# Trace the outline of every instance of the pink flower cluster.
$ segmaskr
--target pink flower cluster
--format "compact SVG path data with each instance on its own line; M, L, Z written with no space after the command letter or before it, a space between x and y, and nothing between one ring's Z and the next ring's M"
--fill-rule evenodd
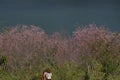
M98 55L104 46L104 45L109 44L115 44L114 49L116 49L112 51L116 51L119 47L120 49L120 41L117 39L120 39L120 35L119 33L116 35L109 31L103 28L99 27L98 28L95 24L91 24L84 28L77 28L74 32L72 37L69 36L69 38L61 35L61 34L57 32L49 36L40 28L36 26L30 25L32 26L21 25L23 26L18 26L14 27L9 30L5 32L1 32L0 35L0 52L8 57L8 61L7 65L15 68L15 66L18 67L20 66L21 67L28 63L32 64L32 62L35 63L34 61L39 62L36 64L42 64L43 61L48 59L52 59L56 60L58 63L62 63L66 61L76 61L80 62L80 57L83 56L87 56L91 57ZM114 39L114 43L113 41Z

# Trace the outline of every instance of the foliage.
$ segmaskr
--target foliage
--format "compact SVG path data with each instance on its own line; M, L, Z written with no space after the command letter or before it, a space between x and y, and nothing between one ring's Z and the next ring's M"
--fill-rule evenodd
M22 25L18 25L9 29L6 30L8 31L2 32L0 34L0 50L1 54L0 59L0 65L4 64L4 69L3 69L1 65L0 69L0 80L39 80L42 72L44 69L49 67L52 71L53 75L53 80L119 80L120 78L120 63L119 65L120 59L120 33L111 32L104 28L99 26L96 26L95 24L91 24L83 28L79 27L74 31L72 36L66 36L61 33L57 32L52 34L48 36L42 29L36 26L31 25L31 26Z
M7 61L7 57L2 55L0 55L0 66L4 65Z

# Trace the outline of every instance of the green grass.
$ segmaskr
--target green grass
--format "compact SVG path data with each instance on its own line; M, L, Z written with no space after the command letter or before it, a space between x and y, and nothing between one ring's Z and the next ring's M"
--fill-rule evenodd
M100 71L101 66L99 65L95 66L94 69L89 70L88 74L87 75L89 78L89 79L86 78L86 79L85 78L85 74L86 76L85 71L82 69L81 69L78 67L67 65L65 65L61 67L61 69L52 68L52 74L53 72L52 80L99 80L104 80L102 79L104 75L104 73ZM13 73L7 72L3 70L0 70L0 80L40 80L41 73L38 69L38 71L34 69L35 70L27 71L22 70L24 71L17 71ZM112 75L109 75L107 79L108 80L120 80L120 74L116 74Z

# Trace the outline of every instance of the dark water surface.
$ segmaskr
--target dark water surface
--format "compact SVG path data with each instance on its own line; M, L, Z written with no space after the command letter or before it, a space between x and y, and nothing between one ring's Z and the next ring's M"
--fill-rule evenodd
M0 0L0 23L1 27L6 26L11 26L19 24L24 24L31 25L31 24L39 26L43 29L46 31L44 32L51 33L57 31L66 31L69 33L70 33L75 30L76 27L80 25L83 25L95 22L98 25L105 25L106 28L108 28L113 31L120 31L120 1L118 0L98 0L100 1L94 0Z

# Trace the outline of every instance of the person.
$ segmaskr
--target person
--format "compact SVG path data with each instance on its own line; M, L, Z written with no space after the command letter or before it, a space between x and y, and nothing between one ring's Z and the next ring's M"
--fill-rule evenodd
M52 73L50 69L48 68L44 70L42 74L41 80L51 80L52 76Z

